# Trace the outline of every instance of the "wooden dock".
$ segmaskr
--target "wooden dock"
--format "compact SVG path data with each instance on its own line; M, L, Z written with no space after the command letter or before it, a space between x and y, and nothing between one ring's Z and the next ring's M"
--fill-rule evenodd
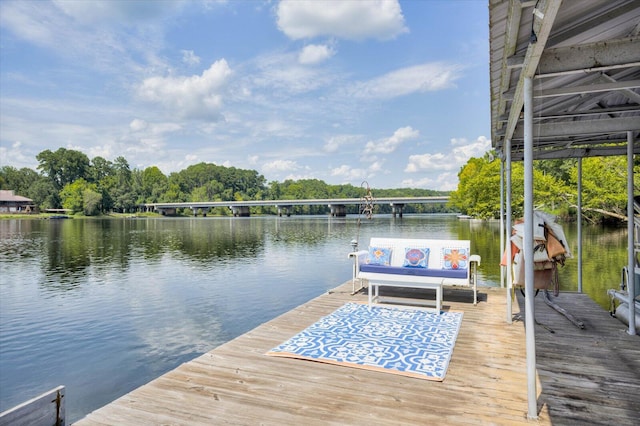
M583 424L637 425L640 415L640 337L627 335L624 326L583 294L561 294L556 301L584 322L586 326L582 331L546 305L540 294L536 299L536 320L548 327L536 326L538 373L538 421L527 420L524 326L522 322L506 323L505 289L481 288L478 305L473 307L471 290L445 290L443 308L465 312L445 381L437 382L309 361L265 356L266 352L349 301L365 301L366 294L351 295L351 281L336 289L292 310L148 383L80 420L76 425L210 425L214 424L259 425L399 425L450 424L454 425ZM519 295L513 306L516 313L523 302ZM413 291L411 296L419 296L420 291Z

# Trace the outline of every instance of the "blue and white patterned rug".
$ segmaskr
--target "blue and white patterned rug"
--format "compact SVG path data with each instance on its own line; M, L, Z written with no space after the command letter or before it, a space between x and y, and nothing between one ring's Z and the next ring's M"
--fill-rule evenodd
M365 304L348 303L267 353L271 356L288 357L380 371L431 380L443 381L445 376L463 316L462 312L438 312L398 307L369 306Z

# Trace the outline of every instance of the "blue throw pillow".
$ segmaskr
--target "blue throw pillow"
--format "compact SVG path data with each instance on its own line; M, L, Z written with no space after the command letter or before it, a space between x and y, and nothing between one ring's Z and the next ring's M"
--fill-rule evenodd
M367 264L382 265L389 265L390 263L391 254L392 250L388 248L373 247L369 247L369 253L367 261Z
M403 262L403 267L424 268L428 268L428 260L430 249L428 248L410 248L405 248L405 256Z
M463 270L467 270L468 264L469 254L468 249L464 248L444 248L442 251L443 260L442 258L443 269Z

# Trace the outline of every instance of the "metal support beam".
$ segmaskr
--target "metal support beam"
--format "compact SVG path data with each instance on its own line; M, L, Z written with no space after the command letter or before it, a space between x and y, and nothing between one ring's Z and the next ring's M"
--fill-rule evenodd
M640 103L640 94L637 93L630 89L625 89L627 90L622 90L622 94L628 98L630 100L636 103ZM614 82L618 81L616 80L610 76L604 73L601 74L601 79L607 81Z
M591 84L577 86L565 87L550 89L536 91L534 97L537 99L559 96L574 95L582 95L588 93L592 93L616 91L624 91L640 87L640 80L625 80L621 81Z
M549 37L558 12L562 3L562 0L548 1L542 0L536 9L543 19L534 19L533 26L533 30L536 35L537 42L529 44L525 56L523 65L516 88L509 114L509 118L506 126L505 139L511 139L520 116L524 101L523 93L524 89L524 78L531 78L535 75L540 59Z
M627 208L628 226L628 264L627 268L628 272L627 283L629 311L629 325L628 332L631 336L636 334L635 314L635 276L634 247L634 181L633 158L634 132L629 131L627 134L627 180L628 202Z
M507 139L505 146L506 156L505 160L506 166L506 218L505 217L508 238L507 241L507 263L506 273L507 293L507 323L511 324L513 316L512 311L512 256L510 239L511 235L512 222L512 172L511 145L511 141Z
M596 146L588 148L576 148L546 149L538 149L534 150L534 160L545 159L572 158L584 158L602 156L619 156L626 155L627 146L619 146ZM520 151L511 156L513 161L522 161L523 155ZM640 146L633 146L634 154L640 155Z
M577 166L577 206L577 228L578 226L577 235L578 240L577 244L578 250L577 249L578 263L578 292L582 294L582 255L583 251L582 244L582 157L579 156Z
M574 95L579 95L588 100L588 94L604 92L617 91L621 92L631 98L635 98L639 97L631 90L640 87L640 80L626 80L618 81L611 79L605 79L601 74L596 80L607 80L604 82L594 82L591 84L583 84L579 86L563 87L549 89L535 90L534 99ZM517 89L514 88L503 93L503 97L506 101L514 98ZM568 100L569 103L575 104L575 100Z
M636 37L579 45L547 49L542 55L539 65L539 69L536 78L547 77L567 74L609 70L623 67L640 66L640 39ZM507 62L514 67L519 58L513 57ZM525 57L519 59L523 61Z
M540 138L547 138L575 136L592 134L593 135L612 133L619 133L623 134L632 130L640 129L640 117L636 116L629 117L570 121L535 124L533 137ZM524 136L524 129L513 134L513 139L522 139Z
M500 252L504 253L506 249L505 242L505 233L504 212L505 208L504 203L504 191L505 187L504 182L504 162L505 161L501 160L500 165L500 229ZM505 288L505 271L506 265L500 267L500 284L501 288Z
M516 24L520 22L522 14L522 9L524 6L516 4L516 2L509 2L508 19L507 17L508 22L506 26L507 30L504 36L504 50L505 54L502 58L502 68L508 71L508 56L514 55L517 45L518 32L519 26ZM510 79L510 72L501 73L500 92L504 92L509 89ZM506 105L506 100L501 97L499 108L500 111L505 111Z
M524 238L523 243L525 278L525 317L527 388L528 409L527 418L537 420L536 361L534 290L534 273L533 250L534 244L533 219L534 213L533 190L533 77L526 77L524 81L524 131L525 135L524 158Z

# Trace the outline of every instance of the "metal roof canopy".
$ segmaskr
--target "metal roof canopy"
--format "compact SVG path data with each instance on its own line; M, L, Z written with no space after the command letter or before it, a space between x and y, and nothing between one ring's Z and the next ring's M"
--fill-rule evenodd
M492 146L507 165L506 216L506 222L511 224L510 161L524 161L525 175L525 297L528 418L537 419L535 338L533 299L533 254L526 241L533 241L533 159L580 158L594 156L627 155L628 216L633 218L633 155L640 153L640 144L637 139L640 128L640 0L489 0L491 123ZM628 230L629 253L628 264L629 271L634 271L633 238L633 221L629 219ZM578 238L581 238L581 161L578 161ZM507 295L507 320L511 321L511 297ZM581 247L578 243L578 276L581 277ZM635 322L630 318L629 333L635 334ZM504 220L501 224L501 242L504 248ZM510 289L510 268L507 268L507 284ZM629 298L633 305L633 291L630 285ZM506 250L510 255L510 244L506 244Z
M489 0L490 22L491 135L493 148L500 152L504 150L506 140L511 140L512 161L522 160L524 148L524 127L522 114L525 77L532 77L534 102L533 117L534 159L570 158L611 155L626 155L627 131L634 131L634 141L640 130L640 2L632 0L537 0ZM640 153L640 144L634 143L634 153Z

